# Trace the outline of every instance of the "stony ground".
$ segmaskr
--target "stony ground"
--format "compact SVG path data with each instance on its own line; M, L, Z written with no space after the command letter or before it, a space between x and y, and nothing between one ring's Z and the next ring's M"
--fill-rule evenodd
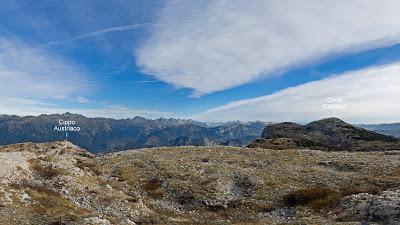
M95 156L69 142L56 142L52 143L35 144L27 143L0 147L0 224L261 224L400 224L400 152L328 152L305 150L273 150L252 148L218 147L189 147L144 149L136 151L125 151L102 156Z

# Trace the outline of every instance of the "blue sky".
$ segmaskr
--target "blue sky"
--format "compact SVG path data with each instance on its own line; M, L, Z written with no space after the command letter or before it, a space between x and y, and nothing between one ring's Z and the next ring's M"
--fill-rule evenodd
M388 1L383 4L378 1L361 2L357 0L328 2L305 1L301 6L290 0L261 0L249 1L207 0L203 1L163 0L37 0L27 1L3 0L0 7L0 110L5 114L30 115L68 112L74 112L93 117L97 116L119 118L142 116L153 118L162 117L192 118L205 121L250 120L277 121L307 121L333 115L331 111L322 109L321 105L330 97L342 98L346 107L339 112L339 116L352 122L368 123L393 122L400 121L396 112L400 111L400 68L400 19L396 10L400 5L395 1Z

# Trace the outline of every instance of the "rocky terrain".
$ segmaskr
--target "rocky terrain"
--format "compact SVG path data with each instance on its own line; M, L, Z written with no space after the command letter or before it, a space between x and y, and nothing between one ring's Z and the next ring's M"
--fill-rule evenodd
M294 149L298 148L307 149L312 149L332 151L385 151L400 150L400 140L394 137L381 134L351 125L337 118L329 118L310 123L305 125L301 125L293 123L281 123L268 125L263 131L260 139L257 140L250 144L249 147L257 147L273 149Z
M79 132L69 132L69 141L84 148L93 153L101 153L122 150L148 147L169 146L183 146L187 145L200 146L225 145L245 146L259 137L266 124L261 122L254 122L248 123L234 122L211 125L191 120L173 119L157 119L153 120L140 117L135 117L131 119L124 119L120 120L104 118L88 118L78 114L66 113L62 115L58 114L20 117L16 116L0 115L0 145L27 142L42 142L59 141L65 139L65 132L60 132L54 131L54 127L58 124L59 119L66 121L75 121L77 126L81 128Z
M314 150L273 150L258 148L228 147L189 147L157 148L126 151L97 156L68 142L51 142L38 144L30 143L10 145L0 147L0 224L180 224L347 224L400 224L400 152L334 152Z

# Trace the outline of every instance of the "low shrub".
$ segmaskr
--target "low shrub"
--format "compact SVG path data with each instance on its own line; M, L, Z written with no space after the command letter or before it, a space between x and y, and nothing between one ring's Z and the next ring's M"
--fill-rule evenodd
M153 177L149 179L148 179L144 185L144 189L148 191L151 191L156 190L160 188L161 188L162 182L159 178Z
M292 207L300 205L308 205L315 209L321 209L327 207L331 207L336 204L337 204L341 197L341 193L328 187L316 186L317 187L312 187L298 190L288 194L284 198L284 203L289 206Z
M284 197L284 201L285 205L292 207L298 206L300 205L304 206L306 205L310 207L315 210L330 209L336 207L340 201L343 197L361 193L377 194L379 191L374 188L366 188L347 186L349 187L343 187L338 190L333 189L328 187L318 186L301 189L288 194Z
M50 164L48 164L44 165L40 163L35 161L31 161L31 167L38 175L44 179L49 180L61 174L60 170L54 167L54 165Z
M84 168L89 168L92 172L98 176L102 175L102 172L96 164L86 161L85 161L78 159L77 158L76 165L76 166L82 170L86 169Z
M157 199L161 199L161 198L165 197L166 193L161 187L162 187L162 180L156 177L152 177L147 180L146 181L143 186L144 190L146 190L146 191L150 197Z

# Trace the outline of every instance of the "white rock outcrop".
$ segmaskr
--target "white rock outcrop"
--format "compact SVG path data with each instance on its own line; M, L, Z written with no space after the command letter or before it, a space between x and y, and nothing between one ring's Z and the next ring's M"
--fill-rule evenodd
M363 193L346 197L341 201L340 207L345 210L341 216L354 220L365 221L381 221L387 224L400 224L400 190L395 191L385 191L379 195L374 195Z

